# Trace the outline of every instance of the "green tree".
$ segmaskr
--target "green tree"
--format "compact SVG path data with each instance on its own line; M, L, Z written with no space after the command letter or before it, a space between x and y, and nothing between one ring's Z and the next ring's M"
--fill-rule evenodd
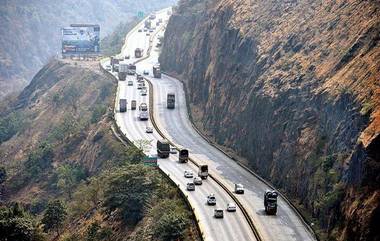
M21 207L18 203L13 203L10 207L4 206L0 206L0 240L15 241L40 241L45 240L41 230L39 229L38 224L34 218Z
M44 231L46 232L54 230L58 237L60 234L60 229L63 225L66 217L67 215L66 209L62 202L60 200L50 201L42 219L42 223L44 224Z
M106 112L107 110L107 106L98 104L98 105L95 106L92 112L91 119L91 123L97 123Z
M28 158L24 165L28 172L31 178L38 178L38 175L50 167L53 160L54 154L53 149L51 145L45 142L44 142L39 145L37 149L29 154Z
M78 184L80 180L84 179L86 177L84 169L80 166L73 164L65 164L60 166L59 166L57 170L58 178L57 186L61 189L68 194L68 198L70 199L72 198L72 194L74 187Z
M109 184L106 188L104 196L105 199L104 204L108 212L118 211L121 216L123 221L131 224L135 224L142 218L144 209L148 201L149 201L153 194L157 184L157 172L141 165L131 165L127 168L125 167L116 171L111 175Z
M92 223L87 229L86 234L86 240L89 241L93 241L98 240L98 232L100 229L100 225L96 222Z

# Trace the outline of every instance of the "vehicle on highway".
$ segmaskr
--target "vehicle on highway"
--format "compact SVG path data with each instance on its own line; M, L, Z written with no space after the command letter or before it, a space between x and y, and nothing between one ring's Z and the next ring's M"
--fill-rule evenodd
M148 126L146 128L146 133L153 133L153 128Z
M224 213L223 215L224 212L223 209L219 208L215 209L214 210L214 217L217 218L223 218L224 217Z
M233 186L235 186L234 190L236 194L244 194L244 186L242 184L238 183Z
M227 211L230 212L236 212L236 204L234 203L228 203L227 206Z
M187 178L193 178L193 172L188 170L185 170L184 173L184 177Z
M187 190L190 191L195 191L195 184L191 182L190 182L188 183L187 184Z
M142 121L147 120L149 119L149 115L148 111L140 111L138 117L138 119Z
M135 51L135 58L141 58L143 55L143 49L141 48L136 48Z
M148 109L148 107L146 103L141 103L139 107L139 110L142 111L147 111Z
M202 164L200 166L199 164L198 176L203 179L207 179L208 175L208 165Z
M136 110L136 100L132 100L131 103L131 110Z
M147 32L147 29L145 27L143 31L146 32Z
M202 179L199 177L194 177L193 182L195 185L202 185Z
M173 93L168 93L167 96L167 108L170 109L174 109L175 107L175 94Z
M136 77L137 81L140 82L144 82L143 76L139 74L137 74Z
M142 29L139 29L138 32L142 32Z
M133 86L133 81L128 81L128 86Z
M147 94L147 89L141 89L141 92L140 92L142 96L146 96Z
M130 55L126 55L125 58L126 59L130 59Z
M127 100L125 99L120 99L119 102L119 111L122 112L126 112L127 108Z
M163 139L162 140L158 140L157 143L156 148L157 146L157 153L158 157L162 158L166 158L169 157L170 153L170 145L168 141L169 140Z
M276 191L272 190L266 190L264 196L264 202L265 212L269 215L276 215L277 211L277 200L278 194Z
M150 29L149 32L151 33L155 30L152 29Z
M207 204L210 205L216 205L216 199L214 194L209 194L207 197Z
M148 33L146 33L146 36L150 36L150 34Z
M180 163L184 163L188 162L189 156L189 151L186 149L180 149L179 152L179 161Z
M137 88L138 89L140 90L144 88L143 87L146 85L142 82L139 82Z
M111 71L112 69L111 65L107 65L106 68L107 71Z
M148 70L144 70L143 73L145 75L149 75L149 71Z
M153 66L153 77L156 78L161 78L161 73L160 66L161 65L157 64Z
M170 150L170 154L177 154L177 149L175 147L171 147Z

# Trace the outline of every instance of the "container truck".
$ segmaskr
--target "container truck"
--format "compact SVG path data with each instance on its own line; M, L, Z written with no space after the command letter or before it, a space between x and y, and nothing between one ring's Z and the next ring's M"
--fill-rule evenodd
M179 161L180 163L184 163L188 162L189 156L189 151L186 149L180 149L179 152Z
M153 77L156 78L161 78L161 75L160 66L156 65L154 66L153 67Z
M131 110L136 110L136 100L132 100L131 103Z
M130 75L134 75L136 71L136 65L132 64L130 64L129 63L128 68L127 74Z
M135 58L141 58L143 55L143 49L139 48L136 48L135 51Z
M170 146L169 142L165 139L161 140L158 140L157 143L157 153L158 157L162 158L166 158L169 157L170 151Z
M126 112L127 108L127 100L125 99L120 99L119 102L119 111L122 112Z
M277 209L277 200L278 194L276 191L272 190L266 190L264 196L264 202L265 212L270 215L276 215Z
M168 93L167 96L167 108L170 109L174 109L175 107L175 94L173 93Z
M203 179L207 179L208 175L208 165L202 164L203 165L199 165L198 176Z

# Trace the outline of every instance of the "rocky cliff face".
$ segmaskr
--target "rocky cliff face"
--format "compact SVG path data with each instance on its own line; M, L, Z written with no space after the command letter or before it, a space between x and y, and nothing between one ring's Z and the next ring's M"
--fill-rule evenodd
M380 144L380 110L379 106L380 94L380 4L374 1L338 1L290 0L286 1L266 0L194 0L180 2L169 22L165 36L160 60L163 70L178 76L185 82L193 120L200 128L219 144L231 149L247 160L250 167L282 190L310 215L311 219L319 223L320 234L323 239L327 236L341 240L372 240L380 238L375 224L379 222L380 184Z
M126 22L131 20L140 11L147 13L175 4L176 0L154 0L136 1L130 0L126 1L112 0L101 1L91 0L80 1L70 0L54 1L42 0L2 0L0 6L0 99L11 92L20 91L26 86L37 71L53 56L60 52L61 28L72 23L96 23L101 25L101 39L112 31L120 22Z

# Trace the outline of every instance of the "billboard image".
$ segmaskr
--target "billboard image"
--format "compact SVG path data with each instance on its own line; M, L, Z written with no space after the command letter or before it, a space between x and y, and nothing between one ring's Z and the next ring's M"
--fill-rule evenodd
M100 52L100 25L78 24L72 24L68 27L62 28L62 54L96 54Z

